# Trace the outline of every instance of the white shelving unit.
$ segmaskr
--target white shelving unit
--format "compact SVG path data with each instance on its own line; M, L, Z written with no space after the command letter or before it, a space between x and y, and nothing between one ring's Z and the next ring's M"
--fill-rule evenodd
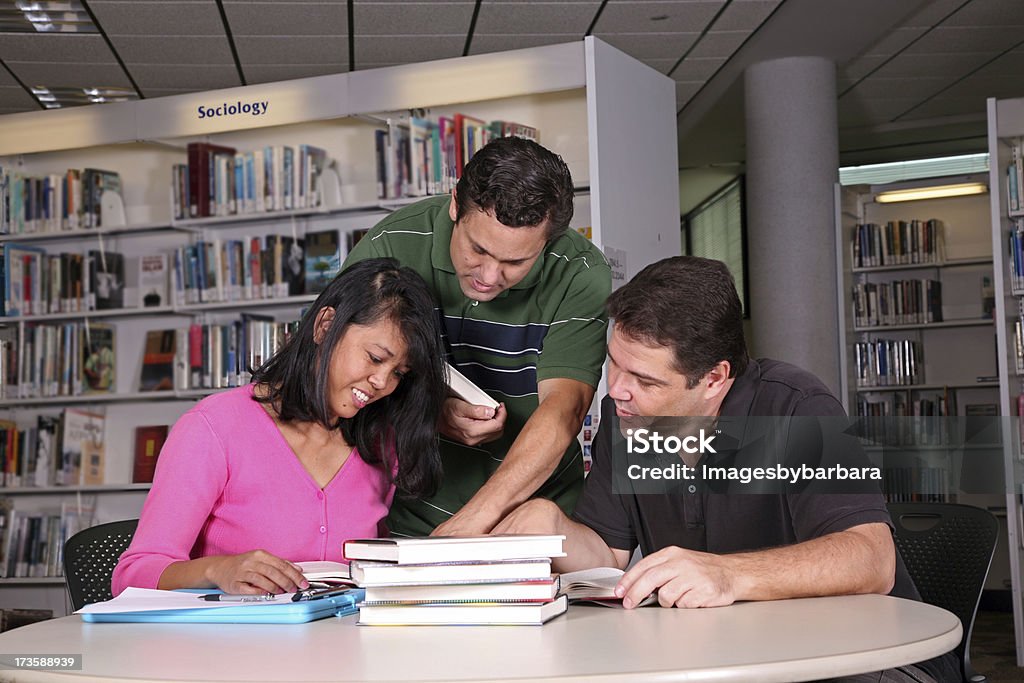
M28 174L60 172L68 168L104 168L121 173L128 226L114 229L0 237L2 242L44 241L49 252L103 236L104 248L126 255L126 306L136 302L131 259L213 233L228 240L242 235L368 228L388 212L417 199L377 200L373 131L386 119L424 108L431 118L461 112L481 118L519 121L540 129L541 143L564 157L579 188L573 227L590 227L593 241L603 249L617 249L627 256L619 272L626 280L650 262L679 253L675 99L673 81L596 38L581 42L123 103L11 115L0 118L0 161ZM184 162L187 143L205 140L246 150L268 145L305 143L323 147L337 162L342 184L341 208L173 221L168 200L172 164ZM209 390L135 394L145 331L179 326L183 315L204 321L250 308L293 318L313 297L297 297L283 300L97 312L89 315L117 325L117 392L109 397L85 396L81 401L107 400L107 486L96 490L61 489L9 492L19 508L44 507L68 496L97 496L98 521L137 516L146 488L130 486L132 431L136 425L170 423ZM61 585L51 580L0 581L0 607L53 607L64 599ZM0 412L34 421L36 414L80 402L77 398L0 401ZM198 118L197 106L236 101L269 103L265 114ZM22 325L28 317L0 322Z
M994 263L989 216L990 194L883 204L874 201L877 193L893 186L837 188L837 227L839 294L842 376L842 399L850 415L857 415L857 400L888 401L899 395L908 405L917 398L954 398L958 417L965 417L967 405L997 406L1006 386L1003 363L997 363L996 334L1001 314L997 311L992 319L983 317L982 278L987 277L992 285L1000 285L999 249ZM1013 524L1008 524L1003 497L997 493L1003 479L998 462L998 445L985 448L937 448L927 445L886 450L886 460L895 467L936 467L946 471L944 499L989 508L1004 526L985 590L1004 591L1014 575L1006 549L1008 537L1013 537ZM943 225L943 249L938 262L852 268L852 237L855 224L938 219ZM852 296L853 286L859 282L879 283L907 279L929 279L941 281L943 321L934 323L860 326L854 324ZM923 352L923 376L915 385L858 387L854 343L879 339L917 340ZM899 186L934 186L970 181L989 182L985 176L920 180Z
M1009 552L1017 661L1018 666L1024 666L1024 605L1022 601L1021 584L1024 579L1024 520L1022 516L1022 495L1024 491L1024 469L1017 399L1024 391L1024 379L1016 370L1016 354L1014 350L1014 323L1024 315L1022 294L1014 291L1011 282L1008 243L1015 226L1008 214L1006 171L1011 159L1011 143L1024 135L1024 99L1001 100L989 99L987 107L988 117L988 137L991 193L990 202L991 237L995 256L997 340L1000 384L1000 415L1004 416L1004 472L1006 484L1006 504L1009 532Z

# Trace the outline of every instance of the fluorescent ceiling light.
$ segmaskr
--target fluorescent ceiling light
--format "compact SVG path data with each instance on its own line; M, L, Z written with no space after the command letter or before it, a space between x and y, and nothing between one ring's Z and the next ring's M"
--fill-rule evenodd
M846 167L839 168L840 181L841 185L853 185L864 184L873 185L921 179L928 179L954 175L960 176L988 172L988 153L980 153L945 157Z
M973 195L986 193L989 189L985 183L977 182L905 189L880 192L875 196L875 200L880 203L886 203Z

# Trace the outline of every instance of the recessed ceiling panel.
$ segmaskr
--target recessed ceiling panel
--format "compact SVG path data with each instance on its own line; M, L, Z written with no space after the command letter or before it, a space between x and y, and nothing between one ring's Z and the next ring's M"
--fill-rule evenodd
M347 5L336 3L291 2L287 3L266 2L226 3L224 7L231 31L233 36L310 36L333 35L346 36L348 32Z
M289 64L267 65L262 64L245 66L246 79L249 84L264 83L340 73L347 71L347 68L326 64L313 64L307 65Z
M219 64L235 64L228 42L224 37L210 36L183 36L161 37L156 36L136 37L119 36L111 39L119 55L130 68L140 64L189 64L196 65Z
M335 72L348 70L348 37L332 36L323 36L312 39L306 37L276 36L274 37L236 37L235 42L239 58L245 68L247 79L250 66L267 65L300 65L311 64L336 66Z
M465 34L469 30L475 5L474 0L465 0L460 2L370 2L362 0L354 4L354 22L355 34L360 36L383 35L444 35L461 32Z
M849 101L844 100L838 109L838 118L840 127L868 125L875 125L889 122L896 116L920 102L918 98L892 97L876 99L863 98Z
M733 2L728 5L711 28L716 31L743 30L751 31L757 28L779 5L781 0L752 0L741 2Z
M676 86L676 101L677 109L685 105L700 89L703 85L703 81L677 81Z
M1024 5L1018 0L973 0L942 23L945 27L979 27L983 26L1004 27L1011 26L1024 27Z
M363 68L368 63L405 64L461 56L464 48L465 37L464 33L446 36L385 36L367 37L355 36L355 63L358 68Z
M918 98L922 100L935 94L940 91L950 83L950 79L940 77L902 78L882 78L874 76L861 82L852 92L859 98L870 99L890 97L907 97Z
M475 32L473 36L469 54L480 54L573 42L583 39L580 34L524 34L510 35L506 34L494 35L488 35Z
M21 111L31 111L42 110L36 101L29 93L19 86L10 86L2 85L0 88L0 113L15 113Z
M933 77L940 75L950 80L960 77L980 67L992 58L992 53L929 54L903 53L894 58L876 71L871 78L907 78L912 79Z
M907 53L926 53L930 54L947 53L974 53L987 51L996 54L1021 42L1024 38L1019 27L964 27L948 28L941 26L930 32L914 44L907 48Z
M110 36L124 36L224 35L223 24L216 3L211 0L204 0L200 2L148 2L100 0L90 0L89 5L101 27Z
M131 84L118 64L91 64L39 63L6 61L7 65L27 87L39 86L56 87L121 87L130 88Z
M0 39L0 59L27 62L104 63L116 65L116 59L101 36L94 34L1 34Z
M678 81L699 81L704 82L709 78L727 61L723 59L705 59L688 57L683 60L672 74L673 78Z
M474 32L491 35L542 34L546 33L575 34L577 38L582 38L591 24L601 3L594 1L568 2L501 2L494 0L484 0L481 5Z
M633 34L601 34L597 36L603 40L641 61L648 59L664 59L679 58L692 46L700 35L696 33L655 34Z
M189 65L138 65L133 68L133 74L143 91L148 97L148 89L179 88L195 91L235 87L241 85L237 70L233 64L227 65L193 66Z
M725 4L724 0L666 0L658 2L610 2L605 6L593 32L640 33L652 32L661 33L683 33L703 31L715 15Z
M722 32L715 31L705 34L686 57L728 59L750 36L749 31L734 31Z

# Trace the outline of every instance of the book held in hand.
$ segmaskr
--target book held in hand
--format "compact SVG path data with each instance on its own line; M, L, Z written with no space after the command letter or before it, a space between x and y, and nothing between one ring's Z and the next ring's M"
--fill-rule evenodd
M497 410L500 404L492 398L485 392L449 363L446 363L446 369L448 380L448 386L453 393L460 398L474 405L482 405Z
M440 562L492 561L565 556L562 549L563 535L543 535L510 534L460 537L390 538L358 539L344 542L344 557L350 560L371 560L409 564Z
M474 604L448 604L440 603L405 605L373 605L361 604L358 623L362 625L540 625L567 611L567 598L563 595L550 602L513 604L478 603Z

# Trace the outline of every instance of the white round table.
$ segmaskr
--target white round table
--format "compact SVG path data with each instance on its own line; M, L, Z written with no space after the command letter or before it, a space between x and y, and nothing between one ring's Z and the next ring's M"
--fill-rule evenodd
M357 627L354 615L297 625L128 624L85 623L75 615L0 633L0 652L6 661L14 654L82 654L82 671L1 670L0 680L81 683L103 680L136 681L517 681L601 682L736 681L803 681L878 670L928 659L953 649L961 640L961 623L952 613L926 604L878 595L866 595L736 604L725 608L686 610L653 607L629 610L572 605L568 613L541 626L437 627Z

